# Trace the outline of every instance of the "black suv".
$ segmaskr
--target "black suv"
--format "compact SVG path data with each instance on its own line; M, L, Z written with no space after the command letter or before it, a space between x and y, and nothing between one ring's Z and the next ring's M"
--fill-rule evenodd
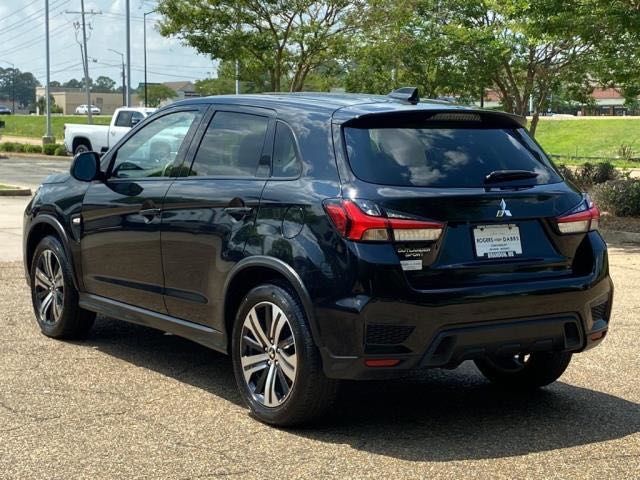
M598 232L599 211L589 198L564 180L542 150L528 135L521 117L434 101L418 102L416 91L404 88L387 96L303 94L224 96L185 100L160 110L137 126L102 158L90 151L75 156L69 175L52 175L40 187L25 211L24 259L37 319L43 334L57 339L85 335L98 313L177 334L232 356L238 388L255 417L271 424L288 425L303 422L324 412L335 396L339 379L378 379L404 375L408 370L438 367L453 368L470 359L490 381L521 388L540 387L558 379L574 354L598 345L607 332L613 288L609 275L606 244Z

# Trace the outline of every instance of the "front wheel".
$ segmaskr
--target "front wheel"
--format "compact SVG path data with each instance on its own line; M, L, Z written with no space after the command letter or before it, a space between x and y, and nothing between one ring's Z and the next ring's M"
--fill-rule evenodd
M264 284L253 289L248 293L238 309L232 336L232 358L237 385L253 416L266 423L281 426L290 426L307 422L322 415L333 402L337 391L337 382L326 377L323 372L319 353L313 342L303 309L295 293L288 285Z
M71 268L63 247L57 238L52 236L47 236L41 240L34 252L30 273L32 301L37 321L42 333L53 338L78 338L83 336L89 331L95 320L95 313L84 310L78 304L78 293L74 286Z
M520 389L530 389L542 387L554 382L562 375L568 366L572 357L572 352L536 352L529 354L522 354L506 357L492 357L475 360L475 364L482 374L492 382L502 386Z

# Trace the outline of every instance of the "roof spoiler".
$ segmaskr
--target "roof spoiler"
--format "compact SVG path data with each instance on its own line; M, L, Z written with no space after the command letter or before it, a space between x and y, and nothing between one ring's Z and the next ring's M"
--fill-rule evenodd
M390 98L395 101L398 101L402 103L407 103L413 105L418 104L420 100L418 88L416 87L403 87L393 91L387 95Z

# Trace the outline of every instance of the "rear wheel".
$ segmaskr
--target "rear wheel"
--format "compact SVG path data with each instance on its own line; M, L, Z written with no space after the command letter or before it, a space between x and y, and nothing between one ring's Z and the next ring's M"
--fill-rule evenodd
M506 357L493 357L475 360L476 366L485 377L491 381L502 386L524 389L542 387L554 382L562 375L568 366L572 356L571 352L538 352L529 354L522 354Z
M235 377L241 395L255 417L264 422L275 425L288 426L307 422L323 414L333 401L337 390L337 382L324 376L319 353L312 340L304 312L296 295L287 285L265 284L251 290L241 304L237 314L232 337L232 354Z
M38 245L35 250L30 271L31 283L32 301L37 321L43 334L55 338L78 338L83 336L89 331L95 320L95 313L87 311L78 306L78 293L74 286L71 269L63 248L58 239L52 236L46 236Z

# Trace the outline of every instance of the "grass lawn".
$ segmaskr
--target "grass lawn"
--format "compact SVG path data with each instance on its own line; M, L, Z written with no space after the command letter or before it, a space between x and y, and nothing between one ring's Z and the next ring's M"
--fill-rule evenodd
M620 146L624 144L632 148L634 157L640 157L640 118L620 118L610 119L599 119L553 120L541 119L536 135L536 139L549 154L566 156L603 157L616 157ZM625 162L640 167L640 162Z
M6 190L13 189L16 188L8 185L0 184L0 190Z
M41 138L45 132L46 117L42 116L18 115L8 115L0 117L0 120L5 121L5 128L0 130L0 135L30 137ZM55 139L60 143L64 136L63 125L66 123L73 123L86 124L87 116L73 115L52 115L52 129ZM93 115L93 120L94 124L109 124L111 117L102 115L98 116Z

